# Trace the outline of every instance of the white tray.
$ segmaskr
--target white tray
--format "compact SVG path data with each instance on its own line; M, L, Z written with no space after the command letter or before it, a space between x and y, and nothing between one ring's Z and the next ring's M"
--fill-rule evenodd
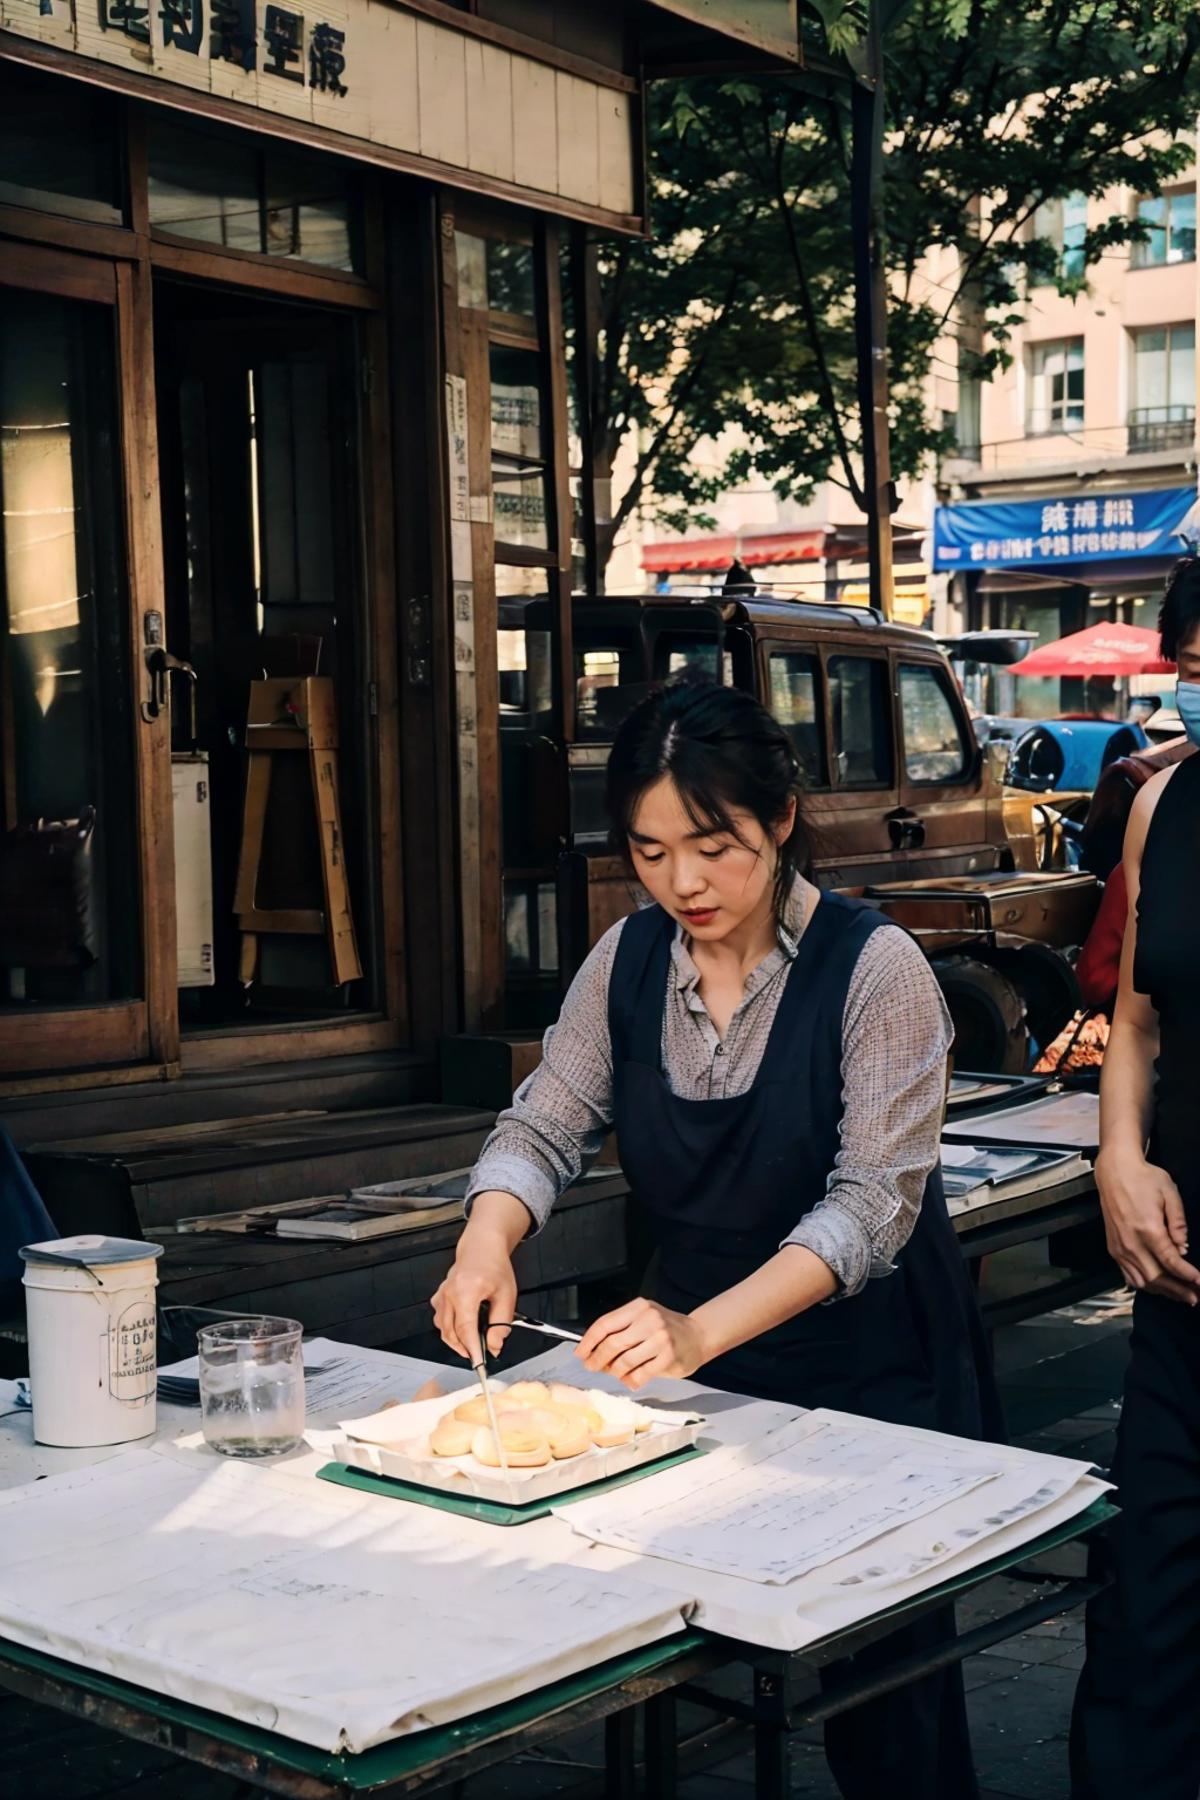
M605 1449L593 1447L577 1457L530 1469L492 1470L469 1455L456 1458L413 1456L398 1444L380 1444L353 1436L354 1425L367 1426L367 1420L343 1422L341 1440L334 1446L333 1455L350 1466L442 1492L522 1506L564 1494L651 1463L694 1444L705 1422L696 1412L673 1416L666 1412L628 1445ZM418 1439L427 1434L454 1402L451 1396L413 1403L387 1411L396 1418L398 1437L402 1430L405 1439Z

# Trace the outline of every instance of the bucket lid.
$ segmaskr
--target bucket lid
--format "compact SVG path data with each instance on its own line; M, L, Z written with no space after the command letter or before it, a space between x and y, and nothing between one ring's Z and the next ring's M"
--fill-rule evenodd
M86 1268L118 1265L156 1259L164 1253L162 1245L96 1234L80 1234L21 1247L19 1256L28 1263Z

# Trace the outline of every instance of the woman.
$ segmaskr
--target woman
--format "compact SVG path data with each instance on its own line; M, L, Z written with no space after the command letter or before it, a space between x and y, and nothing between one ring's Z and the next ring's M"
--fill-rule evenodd
M1200 1314L1200 1271L1189 1257L1189 1242L1200 1243L1200 949L1195 929L1200 883L1200 754L1158 772L1137 794L1125 838L1124 865L1130 908L1123 949L1117 1005L1101 1084L1101 1148L1096 1170L1110 1251L1135 1291L1131 1345L1115 1462L1122 1511L1114 1528L1115 1582L1089 1609L1086 1664L1077 1695L1072 1737L1073 1795L1078 1799L1195 1800L1200 1790ZM1160 618L1163 657L1179 665L1178 710L1189 739L1200 747L1200 561L1189 557L1172 572Z
M589 1370L614 1374L635 1390L656 1377L699 1377L721 1389L977 1436L997 1423L977 1315L936 1172L950 1030L937 985L914 942L876 911L818 890L797 872L809 860L798 810L798 767L785 732L747 694L715 686L675 684L650 697L623 723L610 756L606 790L615 839L653 903L607 932L578 973L537 1069L491 1136L469 1185L470 1213L453 1270L434 1299L436 1321L448 1345L474 1359L479 1303L503 1321L517 1300L511 1255L616 1125L623 1168L654 1243L649 1293L593 1323L577 1351ZM958 1668L830 1723L827 1756L847 1800L920 1793L924 1800L968 1800L976 1793ZM954 1627L944 1612L862 1655L855 1673L937 1641Z

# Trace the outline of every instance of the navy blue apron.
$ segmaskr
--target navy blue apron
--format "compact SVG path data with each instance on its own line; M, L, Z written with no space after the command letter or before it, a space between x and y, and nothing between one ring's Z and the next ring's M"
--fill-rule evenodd
M869 933L888 924L874 908L825 893L804 932L789 972L757 1078L747 1093L698 1103L673 1095L661 1067L663 1011L671 972L672 919L657 906L634 915L623 929L610 985L609 1020L613 1051L615 1123L622 1164L654 1241L653 1294L668 1307L687 1312L751 1274L773 1256L799 1220L824 1198L840 1143L842 1030L847 993L855 964ZM808 1407L825 1406L970 1437L1001 1436L1000 1414L978 1311L936 1169L929 1179L917 1224L891 1275L870 1279L862 1293L809 1311L718 1359L702 1371L704 1381L726 1390Z
M648 1288L663 1305L686 1312L732 1286L768 1262L801 1218L824 1198L839 1146L843 1015L853 969L869 934L887 923L874 908L826 893L815 908L788 973L759 1072L751 1088L740 1096L696 1102L673 1095L662 1069L661 1043L675 923L655 906L630 917L623 929L610 983L609 1016L614 1072L614 1119L622 1164L655 1246ZM919 1219L891 1275L870 1279L859 1295L816 1307L710 1363L694 1377L720 1389L807 1407L823 1406L970 1437L1002 1437L1000 1411L979 1314L936 1170L927 1184ZM920 1793L923 1800L971 1800L976 1790L958 1665L828 1722L827 1759L847 1800L878 1800L885 1794ZM954 1632L953 1610L944 1609L856 1657L857 1674L920 1648L933 1648ZM844 1663L827 1673L831 1684L849 1673Z

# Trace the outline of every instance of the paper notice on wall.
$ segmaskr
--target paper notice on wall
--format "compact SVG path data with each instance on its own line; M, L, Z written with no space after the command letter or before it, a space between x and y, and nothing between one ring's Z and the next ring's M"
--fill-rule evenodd
M774 1432L761 1442L715 1453L699 1482L691 1468L668 1471L648 1484L565 1506L561 1515L582 1535L618 1549L763 1583L786 1583L888 1533L902 1523L931 1513L994 1479L1000 1471L982 1447L930 1435L928 1442L864 1435L853 1423L816 1411Z

